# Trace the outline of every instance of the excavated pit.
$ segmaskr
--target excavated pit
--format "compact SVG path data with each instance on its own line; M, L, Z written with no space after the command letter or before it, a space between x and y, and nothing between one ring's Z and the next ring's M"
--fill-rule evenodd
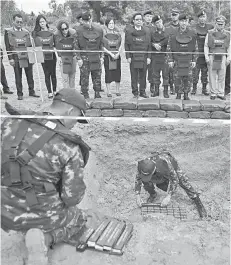
M104 214L131 221L134 225L134 232L122 258L98 252L87 250L83 253L77 253L74 247L63 244L57 246L49 254L50 264L69 265L86 265L90 264L99 265L138 265L142 264L175 265L228 265L230 252L229 241L230 167L230 131L229 126L217 126L201 124L197 125L175 124L156 125L151 122L138 123L130 120L111 121L91 120L89 125L81 124L74 128L92 148L91 156L85 170L85 179L87 187L87 192L80 206L84 208L93 208ZM149 156L155 151L168 150L178 159L180 165L187 175L192 185L201 192L201 199L208 211L212 216L211 220L200 221L196 208L183 190L179 187L172 199L172 204L187 208L188 221L181 221L172 217L161 214L157 215L151 215L146 218L141 217L141 212L136 205L134 191L134 180L137 168L137 161ZM23 243L23 237L19 234L13 232L8 235L2 232L2 264L6 265L10 264L21 265L26 252ZM164 193L158 190L157 202L163 198ZM142 198L146 201L147 193L142 190Z

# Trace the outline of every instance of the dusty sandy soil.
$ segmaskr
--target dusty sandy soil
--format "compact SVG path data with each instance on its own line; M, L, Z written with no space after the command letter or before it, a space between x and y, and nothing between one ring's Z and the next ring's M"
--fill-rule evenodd
M88 250L83 253L77 253L74 247L62 244L57 246L49 253L50 265L85 265L89 264L104 265L138 265L142 264L149 265L229 265L229 243L230 236L229 227L229 215L230 193L229 189L230 169L230 151L229 140L230 130L228 126L199 125L189 125L184 122L180 125L165 124L157 125L153 122L139 123L126 119L122 121L105 121L93 120L88 126L81 124L74 129L87 141L92 149L90 159L85 171L85 178L87 186L87 192L81 205L82 208L94 208L103 213L134 222L134 232L123 256L119 257ZM153 151L166 149L172 152L186 172L191 182L201 193L201 199L209 213L213 216L212 220L200 221L196 209L183 190L178 189L172 200L172 204L187 207L188 221L182 221L162 215L150 216L145 220L136 205L134 191L134 179L136 172L137 160L150 156ZM2 231L2 265L22 265L26 254L22 235L13 232L8 235ZM159 191L158 201L165 195ZM148 195L143 191L142 196L145 201Z

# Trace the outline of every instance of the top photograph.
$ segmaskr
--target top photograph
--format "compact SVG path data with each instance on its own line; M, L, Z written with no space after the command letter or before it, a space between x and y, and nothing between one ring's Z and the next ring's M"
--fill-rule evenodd
M49 112L49 107L52 102L63 101L73 104L70 91L78 92L81 104L76 103L81 111L81 116L90 117L135 117L142 118L146 117L185 119L211 119L230 120L230 1L90 1L44 0L37 4L27 0L9 1L1 1L1 95L1 115L5 117L12 115L56 115Z

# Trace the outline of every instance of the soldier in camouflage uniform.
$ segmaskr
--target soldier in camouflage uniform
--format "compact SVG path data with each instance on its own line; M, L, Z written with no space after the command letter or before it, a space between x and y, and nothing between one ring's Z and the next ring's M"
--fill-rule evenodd
M196 65L197 53L198 49L196 40L196 36L195 32L188 27L188 16L185 14L181 14L179 17L180 28L176 31L174 35L170 36L169 40L168 51L168 55L169 67L173 68L174 74L174 79L175 87L177 94L176 99L181 99L181 94L184 94L184 100L189 100L188 94L191 88L190 88L192 80L192 70Z
M84 168L88 160L90 147L81 139L82 138L69 130L76 124L76 119L64 119L47 121L47 119L24 119L6 118L2 124L2 150L1 193L1 228L6 232L13 230L26 233L25 240L29 255L27 265L48 265L47 252L50 246L60 242L64 242L68 243L72 241L72 237L78 233L85 225L88 217L86 213L79 209L77 206L83 198L86 187L83 178L83 174ZM47 111L50 115L79 117L86 108L86 102L83 96L78 93L75 89L62 89L55 96L53 102ZM10 114L38 115L38 113L27 111L22 112L14 109L9 104L5 106ZM46 115L46 113L42 113L39 115Z
M101 98L100 94L101 88L101 65L103 62L103 53L95 53L91 51L103 50L103 31L101 27L93 25L92 22L90 13L86 13L82 14L82 21L83 25L79 26L77 32L77 37L75 41L75 50L88 50L92 52L77 53L78 64L80 68L81 92L85 98L89 98L88 88L89 86L89 77L91 73L91 75L93 84L93 88L95 92L95 98Z
M138 171L135 180L135 186L136 200L139 207L142 205L142 201L140 197L141 188L142 184L144 188L150 195L147 201L149 203L153 203L157 195L154 184L163 191L167 192L167 196L163 200L161 204L162 206L166 206L170 203L171 197L175 192L178 184L183 188L189 197L189 198L193 200L196 205L201 218L208 216L203 205L200 200L199 195L191 185L188 181L188 178L185 174L181 169L176 159L168 152L156 152L153 156L145 159L138 162Z
M195 27L196 34L197 38L198 48L199 54L197 60L196 67L194 68L193 75L193 89L191 93L191 94L195 95L197 90L197 84L199 80L199 74L201 70L202 94L206 95L210 95L209 94L207 90L208 76L208 69L204 54L204 46L205 38L207 34L208 30L214 29L213 25L206 23L207 16L205 12L202 10L197 14L198 18L198 22Z

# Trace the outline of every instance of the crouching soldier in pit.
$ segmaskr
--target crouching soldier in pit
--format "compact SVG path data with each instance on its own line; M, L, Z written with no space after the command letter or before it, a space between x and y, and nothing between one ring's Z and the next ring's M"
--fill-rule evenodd
M62 52L58 52L57 55L59 63L61 69L61 73L63 82L63 88L75 88L76 63L76 54L75 52L71 52L69 51L74 49L74 40L76 36L76 30L69 27L69 23L64 20L60 20L57 26L57 30L54 34L55 41L55 45L58 50L62 50Z
M207 17L206 13L202 10L197 14L198 20L198 22L195 27L196 34L198 47L198 52L199 52L197 60L196 65L193 72L193 88L191 94L195 96L197 89L197 85L199 78L199 73L201 72L202 93L203 94L207 96L209 94L207 90L208 78L208 69L204 54L204 46L205 38L209 30L213 29L213 25L206 23Z
M225 82L226 68L230 63L230 34L228 31L224 30L226 18L224 16L220 16L216 18L216 22L215 29L209 30L205 40L204 49L205 55L205 59L208 65L209 73L209 81L211 96L210 94L210 99L214 100L216 97L225 100Z
M151 51L151 43L150 32L148 28L143 26L143 17L141 13L137 13L133 15L133 27L129 28L125 33L125 44L126 58L130 66L131 80L132 92L135 98L139 96L141 97L148 98L145 91L146 87L147 64L148 66L151 61L151 54L146 52ZM140 86L138 90L138 82ZM137 53L138 50L141 53Z
M168 57L169 55L169 67L174 68L174 74L175 86L177 94L176 99L181 99L181 94L184 94L184 99L189 100L190 85L192 80L192 70L196 65L197 53L198 49L196 40L196 36L195 32L188 27L188 16L182 13L179 17L179 21L180 25L179 29L176 31L174 35L170 36L168 48L169 50Z
M167 192L167 196L162 200L161 206L166 206L170 203L172 195L174 194L178 185L183 188L189 197L196 205L198 211L201 218L207 217L206 211L199 197L199 193L195 191L195 190L188 181L188 178L185 174L181 169L176 159L168 152L156 152L153 156L145 159L138 162L138 170L135 181L135 186L136 198L138 206L141 207L142 201L140 197L141 188L142 184L144 188L150 195L147 201L149 203L153 203L157 195L154 184L163 191Z
M47 113L50 115L80 117L86 108L86 102L83 96L78 93L76 89L62 89L55 94L52 104L48 108L45 113L36 113L32 111L20 111L8 105L7 110L10 115L40 115L39 119L22 119L8 118L3 121L2 128L1 195L1 227L6 233L11 230L21 232L25 235L25 242L28 252L28 259L25 265L48 265L48 260L47 253L51 245L63 242L70 244L74 243L76 235L88 225L89 212L79 209L78 205L84 197L86 186L83 179L84 175L84 168L88 161L90 147L81 139L82 138L69 130L75 125L77 121L86 123L86 120L69 119L53 120L42 119L41 116Z
M152 82L150 82L154 85L150 87L151 93L151 97L154 97L159 96L159 87L161 83L161 79L160 72L162 72L164 90L164 94L163 92L165 98L169 98L168 92L169 76L169 70L166 53L160 53L162 52L166 52L167 48L168 41L168 37L166 33L165 34L165 29L163 25L163 21L159 15L153 17L152 23L156 26L156 29L151 32L151 40L152 50L156 52L152 54L151 60L152 78Z
M93 88L95 92L95 98L101 98L100 94L101 88L101 66L104 60L103 52L99 52L103 50L103 31L101 27L93 25L90 13L88 12L82 14L82 25L78 27L77 33L77 37L75 43L75 50L86 50L90 52L78 52L77 55L78 64L80 68L81 92L86 99L89 98L88 88L89 86L89 79L90 73L92 78Z

